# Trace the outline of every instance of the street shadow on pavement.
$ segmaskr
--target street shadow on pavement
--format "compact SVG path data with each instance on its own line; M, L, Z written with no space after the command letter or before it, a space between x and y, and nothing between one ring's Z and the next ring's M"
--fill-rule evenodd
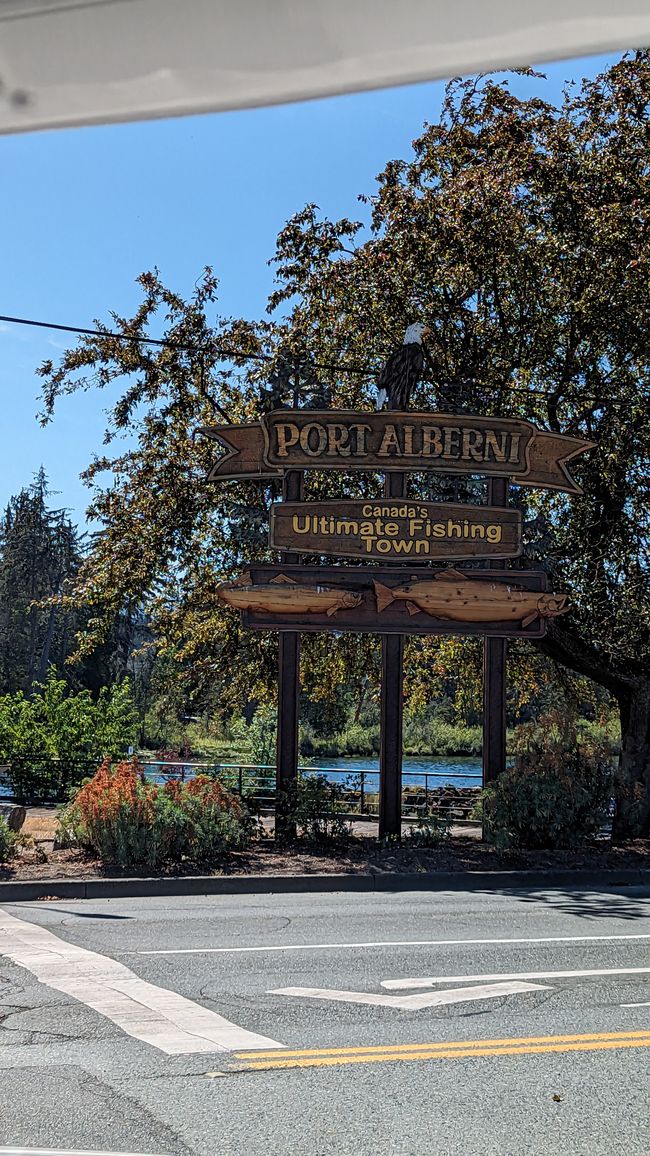
M499 888L497 893L514 897L525 903L543 904L558 911L588 919L618 919L627 921L650 917L650 888L641 886L632 888L600 885L593 888L576 888L566 887L545 889L540 887L522 888ZM494 890L490 889L486 894L495 894Z

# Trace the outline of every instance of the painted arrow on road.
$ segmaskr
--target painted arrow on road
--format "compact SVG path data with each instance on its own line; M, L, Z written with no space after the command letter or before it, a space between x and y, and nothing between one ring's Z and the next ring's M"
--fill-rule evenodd
M390 990L402 990L424 988L446 983L507 981L514 980L529 980L576 978L591 978L632 975L650 975L650 967L624 967L616 968L530 972L522 973L503 973L479 975L408 978L382 981L381 986Z
M391 996L381 993L373 993L303 987L290 987L272 990L269 994L385 1007L411 1011L428 1007L495 998L532 991L549 990L548 986L527 982L511 981L451 989L410 995Z

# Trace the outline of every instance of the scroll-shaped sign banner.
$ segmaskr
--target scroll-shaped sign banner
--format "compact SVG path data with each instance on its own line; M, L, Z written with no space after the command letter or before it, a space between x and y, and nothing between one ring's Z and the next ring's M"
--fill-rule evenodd
M582 491L567 469L567 462L595 445L590 441L541 431L528 422L517 419L429 413L326 411L281 409L263 416L258 425L201 427L199 431L219 442L228 451L214 464L206 480L279 477L288 469L305 469L353 471L429 471L511 477L516 484L560 490L579 495Z

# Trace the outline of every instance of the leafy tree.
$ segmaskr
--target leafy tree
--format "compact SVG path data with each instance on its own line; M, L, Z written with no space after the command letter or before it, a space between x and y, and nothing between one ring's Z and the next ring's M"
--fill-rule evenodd
M0 758L7 762L18 759L27 759L36 763L45 759L101 759L106 756L114 758L125 754L129 746L134 744L137 732L137 718L128 681L103 690L95 704L88 689L71 693L69 686L51 670L47 679L29 698L20 691L0 697Z
M139 715L133 699L131 683L125 678L121 683L102 688L94 708L94 724L93 747L100 755L115 758L124 754L128 747L135 744L139 723Z
M134 317L111 319L123 339L85 337L57 365L42 365L46 417L60 394L124 378L127 390L110 412L108 442L128 429L137 441L134 450L94 460L85 477L95 487L91 511L103 527L79 576L75 596L94 608L82 648L91 648L125 599L145 599L164 647L189 666L192 680L220 681L226 695L265 698L276 668L273 638L241 633L233 615L215 609L214 582L268 556L265 535L267 506L275 487L245 483L209 488L200 482L214 451L191 431L214 418L207 391L235 421L252 420L265 405L264 382L281 380L287 354L314 368L334 405L372 405L371 379L412 320L428 325L425 380L412 405L526 418L555 431L591 438L598 446L575 469L585 490L582 498L521 489L512 496L527 517L524 566L547 567L556 588L571 591L573 612L551 624L543 649L549 656L605 687L619 703L623 736L619 784L619 833L650 830L650 600L648 592L649 303L650 235L647 147L650 54L643 50L626 56L595 80L567 88L560 107L511 95L506 78L452 82L439 124L426 125L409 160L389 161L365 204L371 223L323 220L313 204L296 214L279 234L276 257L277 287L270 300L270 321L208 320L218 288L210 269L188 303L165 288L156 272L140 277L144 300ZM369 669L376 661L375 641L334 637L320 654L322 686L335 695L342 665L350 658ZM368 475L347 481L315 475L308 481L307 496L373 493L377 481ZM435 667L437 645L429 640L409 646L409 670ZM447 481L413 478L410 492L421 497L450 493ZM150 334L162 313L170 345L155 349L133 339ZM306 643L306 665L320 644ZM104 471L112 478L107 489L97 485Z
M262 706L257 710L251 723L247 730L247 737L250 744L251 762L262 765L273 765L275 761L277 730L277 711L268 706Z

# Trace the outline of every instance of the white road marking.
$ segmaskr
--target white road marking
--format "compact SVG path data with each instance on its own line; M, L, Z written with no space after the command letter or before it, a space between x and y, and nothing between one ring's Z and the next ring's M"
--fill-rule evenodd
M503 973L479 975L442 976L438 977L408 978L382 981L381 986L390 990L402 990L429 987L444 983L483 982L517 980L537 980L592 977L634 974L650 974L650 967L630 967L623 968L528 972L522 973Z
M490 938L468 939L402 941L383 941L298 944L187 948L140 950L123 954L154 955L168 955L252 953L338 949L376 948L383 947L491 945L526 944L650 940L650 933L626 934L517 938Z
M487 999L530 991L549 990L546 986L532 983L506 982L496 984L450 989L433 993L427 992L409 996L391 996L373 993L303 987L293 987L276 989L269 994L387 1007L397 1009L411 1011L433 1006Z
M40 926L21 920L0 909L0 954L33 973L39 981L80 1001L109 1019L129 1035L149 1044L170 1055L263 1048L283 1048L282 1044L239 1027L216 1013L174 992L144 981L122 964L110 958L67 942Z
M628 1008L632 1008L645 1007L650 1006L650 1001L643 1001L645 1002L629 1003L625 1003L620 1005L621 1007Z

